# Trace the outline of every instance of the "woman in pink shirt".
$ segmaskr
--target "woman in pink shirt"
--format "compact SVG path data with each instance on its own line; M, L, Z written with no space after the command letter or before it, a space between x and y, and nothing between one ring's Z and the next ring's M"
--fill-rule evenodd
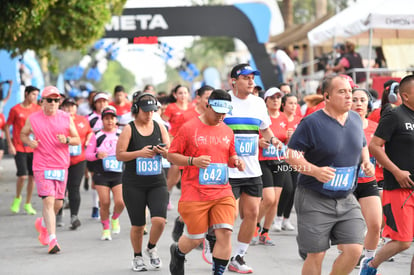
M116 234L120 233L119 217L125 207L122 196L122 187L121 183L123 162L116 160L116 145L121 131L117 127L117 115L116 110L113 106L109 106L103 109L101 116L103 123L103 128L95 133L87 146L86 153L86 159L92 162L94 174L93 179L99 197L100 205L100 215L103 228L101 240L112 240L109 220L111 199L110 196L110 191L112 191L114 203L113 213L111 219L112 233Z

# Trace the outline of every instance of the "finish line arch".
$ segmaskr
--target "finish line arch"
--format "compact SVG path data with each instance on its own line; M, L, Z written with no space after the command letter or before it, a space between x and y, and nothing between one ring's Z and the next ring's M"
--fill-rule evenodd
M278 84L274 68L268 55L264 43L268 42L271 14L269 9L266 4L258 3L243 3L230 6L201 6L179 7L145 8L126 8L121 16L113 16L111 23L106 26L106 30L104 38L127 38L131 41L134 37L141 36L224 36L237 38L244 42L248 48L252 56L252 65L257 67L261 72L261 79L265 89L269 88Z

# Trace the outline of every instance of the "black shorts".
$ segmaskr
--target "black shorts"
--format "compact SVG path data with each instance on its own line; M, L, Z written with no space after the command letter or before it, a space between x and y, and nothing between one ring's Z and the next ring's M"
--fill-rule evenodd
M379 191L378 186L376 180L371 181L366 183L359 183L358 182L357 187L354 192L355 197L359 200L361 198L373 196L379 196Z
M378 188L379 190L383 190L384 182L384 180L381 180L377 182Z
M27 176L25 175L33 176L32 163L33 165L33 153L17 152L16 151L16 155L14 157L17 170L16 175L17 177L22 176Z
M270 164L269 161L260 161L260 164L262 172L262 176L263 188L272 187L283 187L287 181L292 181L291 173L289 169L289 165L285 162L273 163Z
M120 184L121 184L122 177L122 173L108 172L104 173L94 173L92 178L95 184L95 185L106 186L112 188Z
M263 186L262 179L261 177L255 177L251 178L231 178L230 177L229 182L232 187L232 190L234 195L236 199L240 198L241 194L245 193L253 197L262 197Z
M166 218L167 213L168 197L168 193L167 186L165 185L153 187L141 187L134 185L123 185L123 199L130 219L131 225L136 226L144 226L146 223L146 215L145 210L147 205L150 212L151 217L159 217Z

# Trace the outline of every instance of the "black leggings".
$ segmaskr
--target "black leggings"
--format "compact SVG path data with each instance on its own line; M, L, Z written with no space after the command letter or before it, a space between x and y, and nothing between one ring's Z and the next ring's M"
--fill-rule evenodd
M74 215L78 216L80 205L81 199L80 192L80 188L81 182L85 172L86 166L86 161L82 161L77 164L70 166L68 170L68 176L67 187L69 202L71 216Z
M291 216L290 215L293 205L294 201L294 196L297 184L297 182L298 172L292 169L291 172L291 176L292 180L290 181L286 181L283 187L278 205L277 212L277 216L282 216L287 219Z

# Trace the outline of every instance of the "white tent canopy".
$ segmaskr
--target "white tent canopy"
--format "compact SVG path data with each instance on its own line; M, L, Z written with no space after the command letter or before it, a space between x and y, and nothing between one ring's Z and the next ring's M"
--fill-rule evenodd
M379 38L414 38L414 0L364 0L344 10L323 23L308 33L308 38L311 46L318 45L332 38L345 38L359 36L367 36L371 34L370 40L372 41L372 36Z

